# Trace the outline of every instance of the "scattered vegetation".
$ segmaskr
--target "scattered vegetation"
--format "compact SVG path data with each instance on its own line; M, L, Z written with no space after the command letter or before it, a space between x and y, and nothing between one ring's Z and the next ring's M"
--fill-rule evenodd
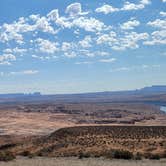
M92 156L88 153L86 153L80 152L78 158L80 159L84 158L88 158Z
M137 160L141 160L142 158L142 154L138 152L134 155L134 159Z
M3 150L14 152L14 154L19 155L25 156L31 158L35 156L52 157L70 157L72 156L80 158L78 159L93 157L100 157L102 156L107 158L124 159L128 160L132 159L137 160L141 160L142 158L155 159L157 160L166 156L166 154L164 151L166 147L166 127L162 126L82 126L77 127L63 128L53 133L48 136L43 136L35 138L31 141L26 144L20 143L13 147L7 147Z
M134 156L132 152L126 150L118 149L110 149L112 150L107 150L106 152L102 154L103 156L109 159L114 159L112 158L119 159L124 159L129 160L130 159L134 159Z
M16 158L14 154L10 152L6 151L2 151L1 153L0 151L0 161L10 161L15 159Z
M22 156L24 156L30 158L36 157L34 156L36 155L28 151L23 151L23 152L19 154Z
M159 160L160 158L161 157L157 154L148 154L150 155L146 158L153 160Z
M113 158L118 159L123 159L128 160L133 158L133 153L129 151L125 150L114 150L113 153Z

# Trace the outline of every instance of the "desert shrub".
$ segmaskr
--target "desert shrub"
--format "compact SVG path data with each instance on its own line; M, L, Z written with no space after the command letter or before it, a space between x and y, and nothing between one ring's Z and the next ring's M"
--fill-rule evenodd
M135 154L134 159L137 160L141 160L142 158L142 156L139 152Z
M96 153L91 156L97 158L101 157L101 154L100 153Z
M30 152L28 151L23 151L23 152L19 154L22 156L29 156L30 154Z
M157 154L150 154L148 158L154 160L159 160L160 158L161 157Z
M166 158L166 149L163 153L162 158Z
M102 155L107 158L110 159L114 158L113 157L113 150L109 150L105 151Z
M36 153L37 156L42 157L44 156L43 152L40 151Z
M9 148L13 148L12 147L16 146L16 144L14 144L10 143L12 144L8 144L2 145L0 146L0 150L5 150Z
M31 158L35 157L35 155L28 151L22 151L24 152L20 153L20 155Z
M146 159L158 160L162 157L158 154L146 153L145 153L144 156Z
M133 158L133 153L129 152L131 151L123 150L114 150L113 154L113 158L120 159L124 159L128 160Z
M15 159L16 158L14 154L10 152L6 151L2 151L4 152L0 152L0 161L10 161Z
M109 150L103 153L103 156L110 159L116 158L114 159L124 159L128 160L133 158L133 154L130 152L126 150L121 150L115 149L117 150L114 149L110 150Z
M89 153L86 153L80 152L78 158L80 159L84 158L88 158L91 157Z

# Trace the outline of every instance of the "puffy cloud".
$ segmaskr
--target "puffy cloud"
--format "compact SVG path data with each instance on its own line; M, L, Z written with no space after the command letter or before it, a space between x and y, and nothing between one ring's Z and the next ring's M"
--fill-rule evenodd
M104 5L100 7L95 10L97 13L102 13L107 14L119 11L119 9L117 8L115 8L109 5Z
M55 34L56 32L52 26L51 25L49 21L53 16L49 16L52 14L49 15L48 13L49 20L48 18L43 16L44 17L40 17L40 15L31 15L29 16L30 20L34 21L35 22L31 25L27 24L30 28L31 26L31 31L38 31L47 32L51 34ZM29 28L28 32L30 30Z
M151 0L141 0L140 3L146 5L150 4L151 2Z
M127 32L123 35L119 36L119 35L117 36L115 32L111 32L110 34L106 34L99 36L97 40L96 39L97 44L106 44L110 46L113 50L124 50L128 48L132 49L139 48L138 42L142 40L144 40L148 39L149 35L146 33L128 32L127 34Z
M108 59L100 59L99 62L107 63L111 63L117 60L115 59L117 58L112 58Z
M128 48L133 49L139 48L139 44L138 43L139 41L148 39L149 35L146 33L142 33L132 32L130 33L126 33L125 36L119 39L119 43L112 46L112 49L117 50L124 50Z
M59 14L58 9L55 9L53 10L47 14L48 19L52 21L56 21L55 22L59 19Z
M4 42L9 42L11 40L15 40L17 43L22 44L23 42L23 37L22 33L29 32L29 31L33 31L35 28L34 26L30 25L27 23L25 18L21 17L18 21L14 21L14 22L10 24L4 23L1 28L0 39L0 41L6 43Z
M72 49L73 48L73 44L68 42L63 42L62 45L62 51L66 51Z
M79 42L80 46L84 48L88 48L92 46L91 43L92 45L92 40L91 36L85 36L85 38L81 41Z
M49 20L53 21L58 25L65 28L80 28L85 30L86 31L94 32L103 30L105 27L106 29L106 27L103 22L100 21L96 19L91 17L92 18L83 17L83 16L75 18L76 17L71 18L61 17L59 17L58 10L54 10L50 12L47 16Z
M22 33L26 32L33 31L35 30L35 26L33 25L31 25L27 23L25 18L22 17L17 20L19 21L15 21L11 24L5 24L7 23L3 24L3 29L7 32L13 32Z
M25 43L23 41L23 36L22 35L15 32L13 31L9 31L11 32L2 32L0 35L0 42L4 43L8 42L12 40L16 41L16 43L21 44Z
M26 34L30 35L35 38L37 36L38 32L38 31L46 33L53 34L53 35L59 32L59 30L63 30L65 28L72 28L75 30L77 27L77 30L82 29L89 32L94 32L96 33L107 29L107 31L109 27L108 27L102 22L92 17L89 17L91 18L81 16L79 17L60 17L59 14L58 9L54 9L45 16L40 16L39 14L33 15L33 14L26 18L22 17L12 23L8 24L3 24L0 28L0 42L7 43L11 41L14 41L19 44L23 44L29 42L31 43L32 39L31 41L24 41L24 38ZM81 4L77 3L75 3L70 5L66 8L66 12L70 15L83 15L88 13L83 13L81 8ZM58 29L57 26L61 26ZM50 51L46 51L44 52L48 52Z
M146 24L149 25L156 28L166 29L166 20L157 19L153 21L150 21Z
M130 20L126 22L121 25L121 29L128 30L130 30L135 29L133 28L140 25L140 22L137 20Z
M81 4L79 3L72 3L74 4L69 4L71 5L67 6L66 11L66 13L70 15L71 16L79 15L81 13L82 9L81 8Z
M103 34L98 37L96 41L98 45L99 44L108 43L109 44L110 43L114 43L118 42L117 37L117 36L116 32L112 31L108 34Z
M73 20L73 21L72 25L83 29L86 31L88 31L92 32L101 31L106 27L104 23L96 19L91 17L91 18L80 17L77 19Z
M53 34L57 33L55 32L53 27L51 26L46 17L42 17L38 19L35 24L35 29L38 30L39 30L43 32L47 32Z
M137 4L131 3L127 1L127 3L126 1L122 9L120 9L125 11L130 10L139 10L144 8L145 7L144 4L140 3L141 4Z
M161 11L160 14L162 17L166 17L166 12Z
M55 9L53 10L47 14L47 17L49 21L53 21L56 25L66 28L71 28L72 26L71 19L69 22L69 19L65 17L61 17L60 18L58 9Z
M107 14L120 11L126 11L135 10L139 10L145 8L145 5L148 5L152 2L149 0L141 0L138 4L132 3L131 3L128 1L125 2L122 8L116 8L110 5L106 4L100 7L95 10L96 12L101 13Z
M55 9L53 10L47 14L47 17L49 21L52 21L59 26L66 28L71 28L72 24L71 26L71 23L68 18L62 17L59 16L59 12L58 9Z
M85 15L89 13L87 12L82 12L82 8L80 3L73 3L68 6L67 7L65 12L71 16Z
M150 4L151 2L151 0L142 0L138 3L139 4L131 3L128 1L125 2L123 8L120 9L126 11L133 10L140 10L144 8L145 8L145 6Z
M50 40L46 40L44 39L39 38L37 39L36 40L37 46L39 51L43 53L53 54L54 53L58 51L60 49L57 48L58 44L59 43L48 41Z
M76 52L72 51L73 52L65 52L64 55L65 56L69 58L73 58L77 56Z
M17 20L19 21L14 21L14 22L10 24L4 23L1 28L0 35L0 41L4 43L13 40L17 42L19 44L23 44L24 42L23 34L28 32L32 32L39 31L45 32L53 34L57 33L56 32L53 28L48 21L46 17L40 17L40 15L32 15L28 17L30 18L24 18L22 17ZM34 21L31 23L30 25L30 21Z
M12 54L2 54L4 55L0 55L0 65L10 65L11 63L11 61L15 61L16 59L16 57Z
M34 21L34 22L38 20L39 18L40 20L40 15L39 14L35 15L33 14L29 16L30 20Z
M151 37L150 40L145 41L144 44L147 45L155 45L162 44L166 44L166 30L158 30L160 31L155 31L151 33Z
M154 31L151 33L151 37L150 40L145 41L144 44L147 45L153 45L166 44L166 20L156 19L156 20L148 22L147 25L151 26L155 28L157 28L160 30Z
M11 53L16 54L19 53L17 54L22 54L28 51L26 50L28 49L24 49L16 47L12 49L10 48L8 48L2 51L5 53Z
M163 0L161 1L165 3L166 1L166 0Z

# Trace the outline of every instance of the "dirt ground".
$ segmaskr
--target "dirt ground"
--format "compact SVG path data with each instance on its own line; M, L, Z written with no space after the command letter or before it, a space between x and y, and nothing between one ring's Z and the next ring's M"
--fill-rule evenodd
M11 108L6 106L5 108L0 108L0 135L44 135L52 132L60 128L75 126L94 125L127 125L158 126L163 125L161 126L166 126L166 115L160 111L158 107L148 105L140 104L108 104L110 103L102 104L95 103L91 104L84 103L84 104L77 103L79 104L64 104L61 106L54 104L41 104L19 105L15 105Z
M68 158L36 158L32 159L24 158L21 157L13 161L5 163L4 162L0 162L0 166L165 166L166 164L166 159L158 160L140 160L136 161L132 160L109 160L102 158L90 158L86 159Z
M61 128L68 126L75 125L67 120L71 118L64 114L40 113L32 112L30 113L14 111L0 111L0 135L40 135L53 132L54 131L60 128Z

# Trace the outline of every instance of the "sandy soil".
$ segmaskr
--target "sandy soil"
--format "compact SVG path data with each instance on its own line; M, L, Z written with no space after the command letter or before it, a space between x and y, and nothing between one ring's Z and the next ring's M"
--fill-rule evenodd
M69 115L62 114L42 113L29 113L14 111L10 110L12 111L0 111L0 135L41 135L43 134L50 133L60 128L64 127L68 127L73 125L74 124L69 121L70 119L71 118L67 116Z
M158 160L140 160L136 161L132 160L109 160L101 158L96 158L80 159L82 160L75 158L37 158L31 159L23 158L19 158L15 160L10 162L4 163L5 162L0 162L0 166L165 166L166 164L166 159Z
M141 104L106 104L96 104L98 103L89 104L85 103L83 104L77 103L79 104L63 104L59 109L59 105L47 104L42 104L23 106L18 105L14 105L13 108L2 108L0 106L0 135L44 135L52 132L60 128L66 127L86 125L120 125L143 125L147 126L150 125L159 126L161 125L166 126L166 114L160 112L159 108L153 106Z

